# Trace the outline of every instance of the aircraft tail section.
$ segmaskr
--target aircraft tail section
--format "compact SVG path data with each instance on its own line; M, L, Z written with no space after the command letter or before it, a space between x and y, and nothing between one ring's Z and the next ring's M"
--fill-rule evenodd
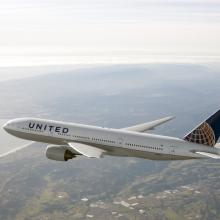
M214 147L220 135L220 110L217 111L217 112L210 116L207 120L202 123L188 134L184 137L184 140L195 143L202 144L212 147Z

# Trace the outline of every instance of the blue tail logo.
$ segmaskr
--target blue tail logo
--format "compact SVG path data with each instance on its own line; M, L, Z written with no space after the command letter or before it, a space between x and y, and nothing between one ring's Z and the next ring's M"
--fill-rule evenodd
M220 135L220 110L219 110L205 121L184 137L184 140L195 143L202 144L212 147L215 146L216 142L217 142Z

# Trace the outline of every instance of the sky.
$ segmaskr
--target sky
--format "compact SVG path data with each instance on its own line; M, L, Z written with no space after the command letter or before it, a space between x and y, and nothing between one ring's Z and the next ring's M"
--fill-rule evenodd
M21 66L50 65L106 63L137 63L160 62L218 62L220 57L220 0L0 0L0 67Z

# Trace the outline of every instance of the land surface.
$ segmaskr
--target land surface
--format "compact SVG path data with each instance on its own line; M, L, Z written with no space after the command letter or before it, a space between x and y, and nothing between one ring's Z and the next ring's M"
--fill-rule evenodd
M155 220L211 219L216 220L220 218L220 166L217 160L198 160L166 162L154 161L132 158L118 158L108 157L101 159L89 159L80 156L66 163L47 160L45 156L45 145L36 146L32 146L17 153L6 157L0 160L0 219L8 220L41 219L101 219L140 220L144 219ZM191 129L219 107L220 78L217 70L213 71L202 65L146 65L112 66L69 71L65 71L61 74L49 74L21 80L6 81L0 85L0 101L5 104L0 108L0 118L10 118L27 116L49 118L56 120L63 120L119 128L169 115L176 115L175 120L160 127L152 132L167 135L182 137ZM1 144L1 148L7 149L6 142Z

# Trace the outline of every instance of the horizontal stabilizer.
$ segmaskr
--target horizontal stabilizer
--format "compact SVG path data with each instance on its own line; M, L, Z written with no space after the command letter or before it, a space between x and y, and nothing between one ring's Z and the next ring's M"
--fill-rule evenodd
M220 143L216 143L215 147L220 148Z
M151 130L158 126L167 122L173 119L175 117L171 116L169 117L167 117L153 121L145 123L139 124L134 126L123 128L121 129L124 130L138 132L144 132L148 130Z
M220 155L210 153L204 152L195 152L195 153L205 156L209 158L218 159L220 159Z
M90 158L100 158L104 156L102 155L104 155L106 151L103 150L89 145L73 142L67 144L71 147L69 148L71 148L83 155Z

